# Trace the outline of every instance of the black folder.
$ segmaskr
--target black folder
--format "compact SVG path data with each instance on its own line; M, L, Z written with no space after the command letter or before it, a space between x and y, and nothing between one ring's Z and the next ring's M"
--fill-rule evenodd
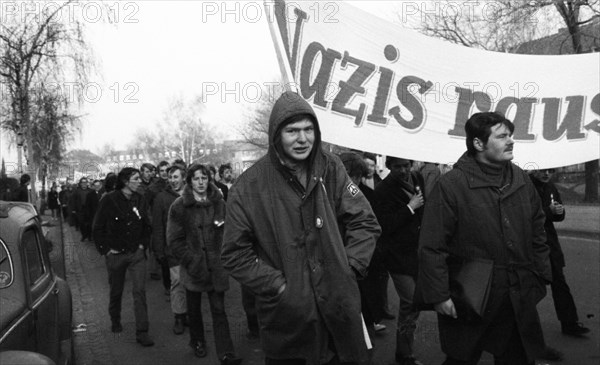
M487 303L491 287L494 264L492 260L484 259L463 258L454 256L450 256L447 260L449 272L449 282L450 296L454 303L458 317L467 320L480 320L483 316Z

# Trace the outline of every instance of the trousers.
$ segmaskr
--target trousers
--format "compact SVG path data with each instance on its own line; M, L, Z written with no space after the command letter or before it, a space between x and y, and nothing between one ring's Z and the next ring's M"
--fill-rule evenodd
M126 272L129 272L133 287L132 292L134 304L134 310L136 325L136 332L147 332L149 327L148 314L145 290L145 283L146 261L143 248L131 253L107 254L105 259L107 268L110 291L109 310L109 314L113 322L121 322L121 312L122 296L124 288Z

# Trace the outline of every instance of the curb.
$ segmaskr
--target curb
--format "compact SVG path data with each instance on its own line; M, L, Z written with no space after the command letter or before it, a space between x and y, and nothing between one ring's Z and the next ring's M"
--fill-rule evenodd
M571 229L557 229L556 231L559 236L564 236L580 238L600 241L600 232L586 231L577 230Z

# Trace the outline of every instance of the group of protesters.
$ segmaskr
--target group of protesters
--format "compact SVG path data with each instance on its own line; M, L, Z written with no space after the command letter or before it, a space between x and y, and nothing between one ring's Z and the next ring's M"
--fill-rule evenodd
M565 210L558 192L549 180L550 170L527 173L512 163L514 124L498 113L476 113L465 122L467 150L453 168L389 156L384 160L389 173L382 179L376 170L377 155L350 150L337 156L322 149L319 122L311 106L296 93L286 92L276 101L269 119L269 148L267 154L233 181L232 166L187 165L182 161L143 164L139 170L128 166L87 192L87 179L81 179L77 188L59 201L82 233L82 240L91 237L105 259L109 278L111 331L121 332L121 300L127 271L132 282L137 343L151 347L144 281L148 270L154 278L161 279L174 316L173 333L180 335L188 324L192 351L199 357L207 356L201 308L202 292L208 295L217 355L223 365L238 364L243 360L235 354L224 303L230 275L242 285L242 303L248 318L248 339L260 338L266 365L367 363L373 354L371 337L387 328L382 320L397 317L395 360L400 365L422 364L415 356L413 344L420 310L437 311L441 348L446 355L445 364L477 364L484 350L493 354L496 364L533 364L536 358L562 356L545 344L536 305L546 295L546 285L550 285L563 334L579 337L590 331L579 322L574 301L561 269L566 264L552 222L564 219ZM474 267L478 283L484 280L485 296L477 307L455 287L461 272ZM387 296L389 278L399 298L399 309L392 311Z

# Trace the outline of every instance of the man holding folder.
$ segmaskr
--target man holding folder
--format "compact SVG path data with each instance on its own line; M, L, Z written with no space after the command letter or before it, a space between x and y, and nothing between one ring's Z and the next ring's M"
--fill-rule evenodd
M533 364L535 359L544 349L544 342L536 305L546 294L545 284L552 279L548 257L549 249L545 243L544 216L539 197L532 183L524 171L512 163L514 142L512 138L514 125L499 113L475 113L465 124L467 151L455 165L453 170L441 177L426 202L419 243L419 272L415 300L432 305L437 312L441 346L448 359L443 364L476 364L484 351L493 353L496 364ZM470 290L482 286L485 290ZM479 293L479 297L468 294Z

